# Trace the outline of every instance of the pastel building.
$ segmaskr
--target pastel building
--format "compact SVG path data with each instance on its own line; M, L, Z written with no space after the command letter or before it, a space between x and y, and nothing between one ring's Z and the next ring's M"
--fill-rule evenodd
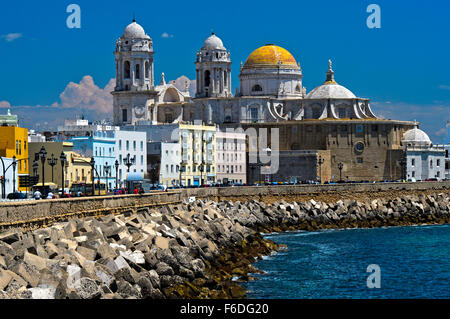
M126 185L125 181L128 175L128 167L123 163L128 157L135 163L129 168L129 172L141 173L143 178L147 171L147 136L146 132L130 131L125 131L119 130L115 132L115 142L116 158L119 164L118 171L118 176L119 186L122 187ZM115 167L113 167L114 171Z
M168 187L180 185L181 171L180 172L181 152L180 144L175 142L148 142L148 169L151 182L164 185Z
M244 133L216 131L216 178L218 183L240 183L244 184L247 183L246 172L246 134Z
M207 184L212 184L216 182L216 166L215 161L216 129L216 125L207 125L203 124L179 124L179 141L181 148L181 184L184 186L199 186Z
M106 184L108 178L108 190L115 188L115 169L114 165L116 158L116 139L113 131L97 131L92 133L91 136L85 136L73 137L69 140L73 143L73 151L84 157L94 158L95 163L94 176L96 183L99 178L101 182Z

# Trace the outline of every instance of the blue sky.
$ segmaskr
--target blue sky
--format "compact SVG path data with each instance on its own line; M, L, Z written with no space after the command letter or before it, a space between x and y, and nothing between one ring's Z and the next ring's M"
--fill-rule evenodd
M106 108L100 103L109 103L109 96L102 91L112 86L110 80L115 77L114 54L115 42L135 14L137 22L141 24L154 41L156 85L163 71L169 80L185 75L191 79L195 77L195 54L213 29L231 52L233 84L238 87L239 64L255 49L267 43L274 43L288 49L302 66L305 87L308 91L324 82L328 59L332 59L337 81L351 90L358 96L372 99L374 112L385 117L406 120L419 120L434 142L444 142L446 137L445 123L450 119L450 44L448 33L450 29L450 2L446 0L425 1L359 0L334 1L330 0L308 1L194 1L64 1L19 1L3 3L0 14L0 111L10 105L21 117L24 124L46 120L50 125L76 114L86 113L91 117L105 118ZM369 29L366 25L367 7L371 2L381 6L381 29ZM71 2L81 6L81 29L68 29L66 8ZM100 94L86 100L81 94ZM90 103L90 108L83 110L83 103Z

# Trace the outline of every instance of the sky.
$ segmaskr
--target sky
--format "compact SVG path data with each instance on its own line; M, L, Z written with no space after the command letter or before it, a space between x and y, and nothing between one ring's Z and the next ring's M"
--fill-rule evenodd
M22 125L31 128L55 128L67 118L84 115L93 120L112 118L112 98L109 92L114 89L115 66L114 57L115 41L135 16L136 20L153 39L155 54L155 84L159 84L161 71L165 73L166 80L174 80L182 76L195 79L195 55L213 29L231 53L233 88L238 87L239 63L244 61L252 51L268 43L276 44L290 51L302 67L304 85L308 91L323 83L328 65L328 59L332 59L336 81L349 89L358 97L371 98L373 112L380 117L403 120L417 120L435 143L448 142L446 123L450 118L450 18L450 0L420 1L364 0L268 1L147 1L106 1L58 0L24 1L4 2L0 11L0 113L6 113L7 108L18 115ZM81 7L81 29L67 28L67 6L73 2ZM369 29L366 22L368 17L367 6L372 3L378 4L381 10L381 28Z

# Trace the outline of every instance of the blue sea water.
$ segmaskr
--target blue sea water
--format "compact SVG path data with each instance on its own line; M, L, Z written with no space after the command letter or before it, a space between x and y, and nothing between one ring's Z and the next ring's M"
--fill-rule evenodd
M245 283L248 298L289 299L310 298L450 298L450 225L437 225L435 226L416 226L367 229L329 230L313 232L302 231L272 234L265 237L279 244L287 244L287 249L256 262L254 266L267 272L263 275L253 274L258 280ZM367 279L373 272L367 272L367 267L372 264L380 266L380 288L367 288Z

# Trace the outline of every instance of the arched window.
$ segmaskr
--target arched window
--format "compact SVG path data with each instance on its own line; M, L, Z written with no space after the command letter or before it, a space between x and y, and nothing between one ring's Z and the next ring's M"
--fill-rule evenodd
M250 118L252 122L258 122L258 108L256 107L251 107L250 110Z
M300 85L297 85L295 89L295 90L297 93L301 93Z
M135 69L135 77L136 79L140 79L140 65L138 64L136 64Z
M224 86L227 86L227 72L228 71L224 70Z
M149 78L149 70L150 72L149 67L149 63L147 60L145 63L145 78Z
M209 87L210 85L210 72L211 71L207 70L205 72L205 87Z
M262 87L258 84L254 85L252 88L252 92L259 92L263 91Z
M124 77L125 79L129 79L131 74L130 69L131 71L130 67L130 63L129 61L125 61L124 66Z

